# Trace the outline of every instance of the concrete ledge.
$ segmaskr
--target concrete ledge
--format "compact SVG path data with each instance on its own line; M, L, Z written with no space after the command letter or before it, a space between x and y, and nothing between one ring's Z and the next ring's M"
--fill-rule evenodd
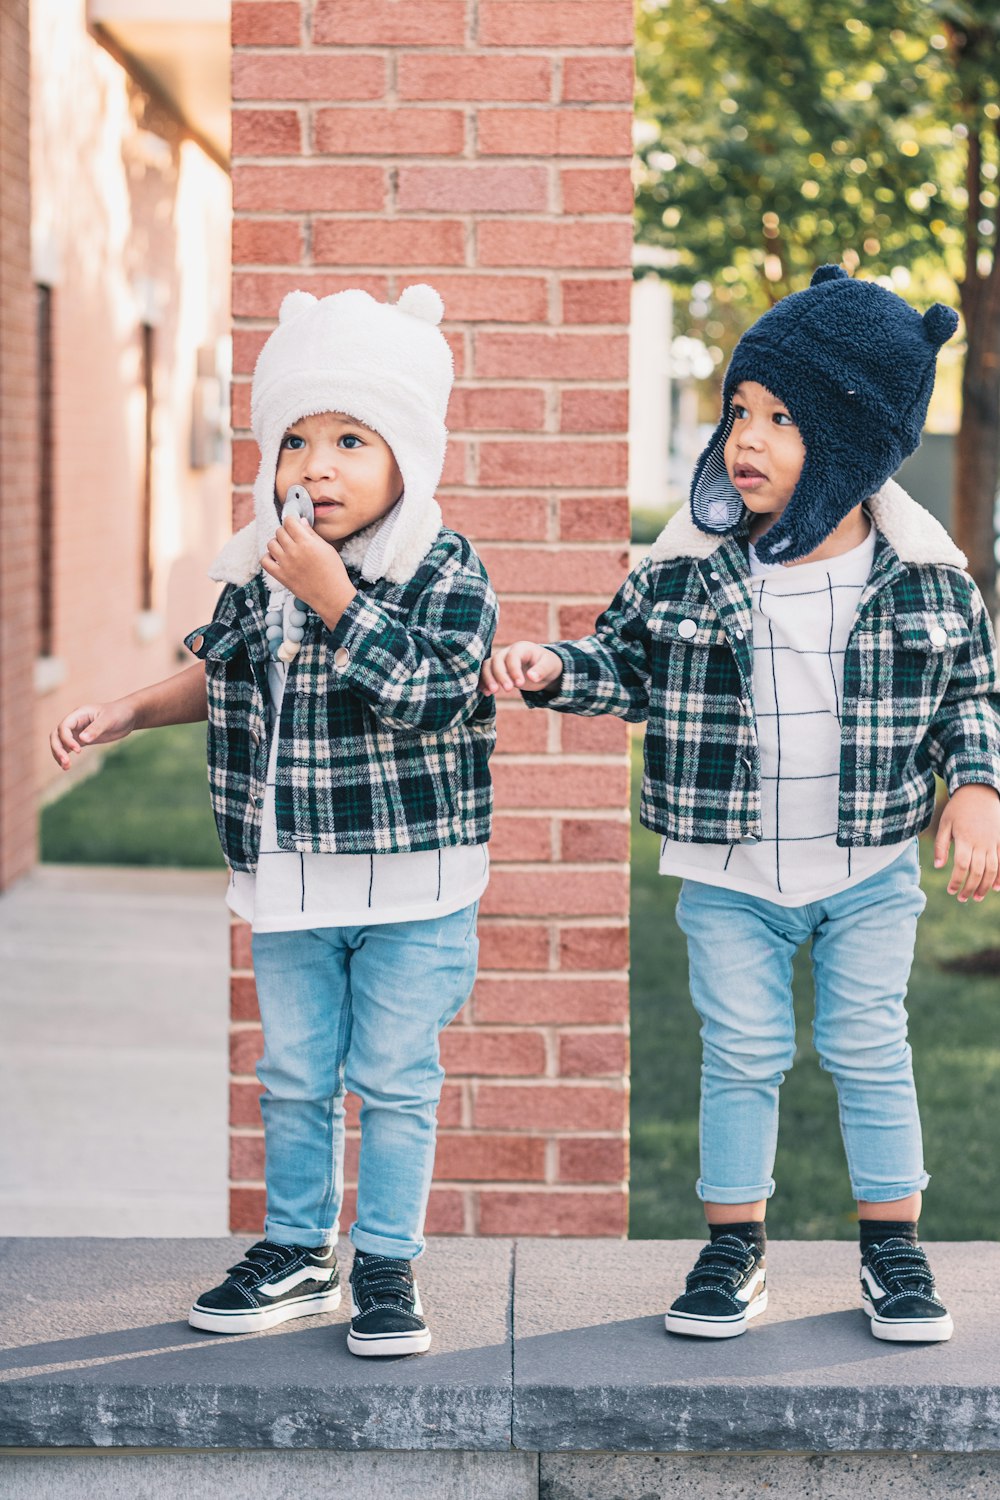
M726 1341L684 1340L665 1336L661 1316L697 1252L697 1242L523 1242L516 1248L514 1446L544 1453L578 1449L632 1452L776 1450L831 1452L878 1450L945 1453L1000 1450L1000 1246L991 1243L938 1244L932 1250L940 1291L957 1324L953 1341L940 1345L890 1344L873 1339L858 1303L858 1250L848 1242L771 1242L768 1251L769 1309L743 1337Z
M0 1357L0 1445L19 1447L265 1448L509 1450L511 1423L510 1320L512 1245L505 1241L442 1240L435 1245L420 1273L421 1292L434 1312L434 1354L418 1359L362 1360L348 1354L344 1337L349 1298L337 1314L290 1322L257 1335L219 1337L190 1330L185 1317L194 1295L219 1281L249 1242L226 1240L0 1240L0 1277L10 1298Z
M392 1361L356 1361L343 1343L347 1309L252 1336L223 1338L194 1332L184 1321L189 1301L241 1253L246 1240L0 1240L0 1268L6 1293L0 1374L0 1444L15 1464L11 1450L107 1449L216 1450L340 1450L345 1453L542 1454L542 1494L573 1496L584 1455L628 1455L638 1476L645 1455L752 1453L994 1454L1000 1450L1000 1396L996 1350L1000 1345L1000 1247L993 1244L937 1245L933 1257L944 1297L956 1318L956 1337L942 1346L890 1345L873 1340L856 1302L857 1250L852 1244L777 1242L769 1249L771 1308L743 1339L713 1343L666 1338L661 1315L696 1253L696 1242L436 1240L418 1271L436 1340L430 1355ZM523 1494L524 1470L506 1471L511 1496Z

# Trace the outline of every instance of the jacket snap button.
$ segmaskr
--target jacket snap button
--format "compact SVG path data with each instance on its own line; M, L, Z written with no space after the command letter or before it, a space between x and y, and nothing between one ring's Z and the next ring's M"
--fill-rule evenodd
M680 621L677 627L677 631L678 635L685 639L692 639L697 633L698 626L695 621L690 619L685 619Z
M343 671L346 667L350 659L348 649L342 646L335 651L333 660L335 666L339 671Z
M741 640L744 639L744 631L738 627L735 631L735 637Z
M201 650L204 644L204 635L200 634L194 638L190 650L195 654Z
M709 575L711 580L716 581L720 580L720 575L718 571L712 570Z
M941 646L947 643L948 636L946 630L940 626L936 626L930 630L929 635L930 642L936 646Z
M740 837L740 843L746 845L754 845L759 842L759 838L754 835L747 834Z

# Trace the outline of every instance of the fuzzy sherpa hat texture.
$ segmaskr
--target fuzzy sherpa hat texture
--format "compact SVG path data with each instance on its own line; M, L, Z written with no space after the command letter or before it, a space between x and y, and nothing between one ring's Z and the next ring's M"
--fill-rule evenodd
M722 452L733 423L732 396L741 381L756 381L784 403L799 428L806 452L800 478L782 515L754 545L765 563L789 562L814 550L855 506L880 489L918 445L934 381L937 350L956 331L957 313L937 303L922 316L895 294L874 282L851 279L842 267L829 265L818 268L808 289L783 298L739 339L724 380L722 418L696 466L690 492L693 522L706 532L728 533L738 525L744 513L743 500L727 474Z
M447 436L445 417L453 379L452 353L438 325L443 315L443 302L434 288L421 284L407 288L396 303L381 303L362 290L350 289L319 299L304 290L290 292L281 303L278 325L261 349L252 378L251 426L261 454L254 490L254 520L233 537L209 569L213 579L243 585L259 570L261 558L278 525L274 487L281 441L288 427L304 417L330 411L346 414L378 433L390 446L403 479L403 497L384 519L347 541L341 555L368 578L407 582L433 543L443 522L435 497L443 466Z

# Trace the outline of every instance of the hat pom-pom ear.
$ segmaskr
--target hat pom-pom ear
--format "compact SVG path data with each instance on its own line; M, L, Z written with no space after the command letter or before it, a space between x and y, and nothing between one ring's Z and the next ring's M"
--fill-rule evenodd
M279 323L285 323L305 312L316 305L318 300L314 295L302 290L293 290L286 295L282 301L279 312Z
M825 282L842 279L849 279L847 271L841 265L831 264L826 264L817 268L812 277L809 285L817 285Z
M421 283L412 285L406 288L399 297L397 304L400 310L434 325L440 324L444 314L444 305L440 294L430 285Z
M958 315L955 310L940 303L934 303L924 315L923 322L928 338L936 347L940 347L952 337L958 325Z

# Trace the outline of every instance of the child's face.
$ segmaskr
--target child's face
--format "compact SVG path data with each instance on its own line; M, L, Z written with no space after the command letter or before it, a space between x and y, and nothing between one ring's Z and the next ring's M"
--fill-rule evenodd
M328 412L302 418L289 427L281 441L275 485L279 508L292 484L305 486L315 509L314 529L321 538L337 546L387 513L400 497L404 483L391 449L381 436L344 414Z
M734 422L724 448L724 459L730 479L739 492L748 510L755 515L778 519L792 496L801 474L806 452L799 430L785 406L762 385L752 381L745 381L736 387L732 400Z

